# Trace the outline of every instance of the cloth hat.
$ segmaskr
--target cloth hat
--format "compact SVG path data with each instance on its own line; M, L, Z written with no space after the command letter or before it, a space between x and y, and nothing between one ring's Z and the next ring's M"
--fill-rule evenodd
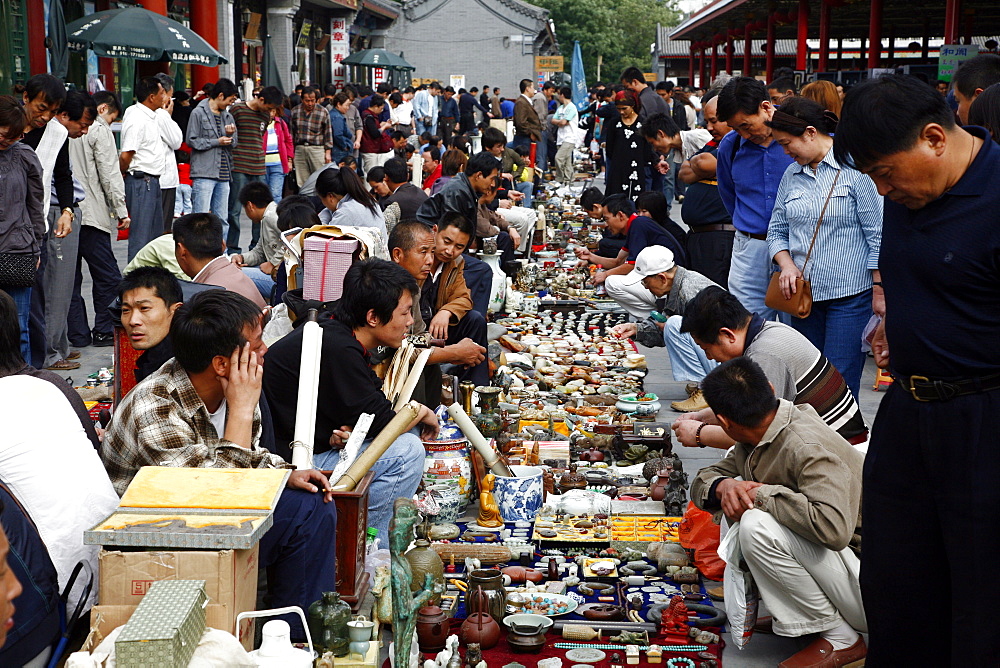
M639 282L645 277L660 273L669 271L675 267L674 254L670 249L659 245L654 245L646 248L638 254L633 270L622 280L625 285L631 285Z

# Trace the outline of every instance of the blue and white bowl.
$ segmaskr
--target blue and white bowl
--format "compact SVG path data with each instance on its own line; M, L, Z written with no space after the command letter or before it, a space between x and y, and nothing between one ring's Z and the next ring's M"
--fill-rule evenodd
M516 477L507 477L497 476L493 492L501 514L505 522L524 521L533 520L542 506L543 494L543 469L538 467L514 465L510 467Z

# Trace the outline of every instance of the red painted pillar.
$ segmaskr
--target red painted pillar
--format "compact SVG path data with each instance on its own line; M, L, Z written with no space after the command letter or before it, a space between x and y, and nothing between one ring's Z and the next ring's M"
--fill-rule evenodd
M869 31L869 51L867 65L868 68L875 68L879 67L881 52L882 20L883 12L883 4L882 0L871 0L870 20Z
M775 12L772 10L769 14L767 20L767 35L765 48L766 54L765 77L768 83L772 80L774 72L775 42Z
M45 45L46 31L44 3L40 1L30 1L25 3L28 40L29 71L31 75L48 72L47 53Z
M167 15L167 4L166 0L139 0L139 4L144 8L150 11L163 15Z
M752 76L751 71L751 59L752 37L750 22L749 19L744 30L744 44L743 67L742 76Z
M807 69L808 57L808 47L807 43L808 35L809 7L809 0L799 0L797 27L796 69L796 70L803 71Z
M967 45L971 45L971 39L973 30L974 10L969 8L965 13L965 19L963 35L963 43Z
M219 44L219 23L216 0L190 0L191 29L218 50ZM207 83L214 83L219 79L218 67L192 66L192 80L191 84L192 90L197 90Z
M732 74L734 67L733 65L734 49L733 37L731 33L727 33L726 50L726 73Z
M961 0L947 0L945 10L945 17L944 40L944 44L956 44L958 36L958 24L961 8Z
M689 72L688 85L693 87L695 79L695 51L694 47L693 42L689 50Z
M717 44L713 38L711 49L710 70L710 81L714 81L718 71L718 53Z
M831 15L831 6L824 0L821 5L819 33L819 56L817 70L821 72L829 70L829 26Z
M705 82L706 76L706 63L705 50L703 46L699 51L699 87L707 87Z

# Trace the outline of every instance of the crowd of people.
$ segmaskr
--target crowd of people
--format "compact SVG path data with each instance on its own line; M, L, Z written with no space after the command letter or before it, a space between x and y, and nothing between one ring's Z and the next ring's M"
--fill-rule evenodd
M59 634L58 620L41 614L67 585L76 562L97 560L81 533L110 512L141 466L285 467L291 458L302 348L301 326L268 347L262 336L274 306L284 304L297 324L318 310L324 361L319 380L313 469L293 472L260 548L271 607L307 606L333 587L336 515L324 469L332 468L362 413L375 416L363 449L396 414L375 370L410 336L436 341L413 396L423 407L374 466L368 520L386 545L393 500L418 491L426 440L436 435L444 374L485 386L490 380L487 327L493 271L475 251L495 242L502 269L513 273L530 250L536 220L530 204L546 181L574 183L577 157L589 154L604 171L604 187L582 190L580 206L605 227L598 249L577 248L580 265L594 265L593 283L631 316L614 334L668 352L674 380L687 384L672 428L680 445L727 450L721 461L700 471L690 493L697 506L726 515L771 617L766 629L785 636L818 636L782 666L919 664L929 656L958 665L991 665L1000 659L1000 641L966 642L961 634L1000 586L991 570L994 418L1000 373L991 339L999 324L994 192L987 184L1000 163L1000 56L983 55L965 62L943 91L915 77L893 74L848 89L833 83L723 76L705 91L646 81L638 68L624 71L615 85L595 85L584 109L573 103L570 89L524 79L513 102L494 88L360 86L255 90L245 101L225 78L190 96L164 75L139 78L127 109L113 92L86 94L42 73L0 103L0 414L13 429L0 453L1 557L0 587L28 622L9 632L0 663L28 662ZM342 298L332 302L309 300L285 260L290 231L318 227L351 231L368 252L345 273ZM80 398L54 371L73 370L79 347L112 345L119 324L126 344L141 353L106 431L95 429ZM865 358L863 339L895 379L872 425L865 423L858 401ZM934 571L956 621L931 637L915 635L926 620L924 581ZM53 456L76 473L72 496L53 492L46 464ZM805 317L786 306L808 288L812 302ZM111 244L128 236L128 264L121 270ZM84 260L92 278L91 319L82 290ZM980 583L982 596L967 601L961 578ZM22 419L41 404L47 413L37 424ZM111 128L121 118L119 148ZM95 596L73 588L86 605Z

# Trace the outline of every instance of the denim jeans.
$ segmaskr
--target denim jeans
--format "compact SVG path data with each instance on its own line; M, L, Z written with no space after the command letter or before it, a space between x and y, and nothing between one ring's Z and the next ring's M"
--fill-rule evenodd
M270 275L263 272L257 267L243 267L242 272L252 280L260 293L264 299L266 303L270 304L272 299L272 294L275 286L275 282Z
M227 250L232 253L241 253L240 240L240 221L243 214L243 208L239 200L239 194L247 184L257 181L263 181L265 177L258 175L252 175L240 172L233 171L228 194L228 216L225 220L223 238L227 244ZM253 248L259 239L260 223L252 223L251 242L249 248Z
M191 185L185 184L179 184L176 188L175 194L174 217L179 217L193 212L193 207L192 196L193 190Z
M370 487L368 509L368 525L377 529L380 546L388 546L388 532L394 501L401 497L410 498L415 494L422 477L425 453L418 427L399 436L379 458L372 467L375 477ZM315 468L324 470L333 469L339 461L340 450L332 450L315 455L313 462ZM360 452L364 452L372 443L374 436L363 442Z
M699 382L719 363L708 359L703 349L697 345L689 333L681 333L682 316L676 315L669 317L663 329L663 338L670 360L673 380L677 382Z
M20 288L4 287L3 290L8 293L14 302L17 314L20 337L20 354L25 362L31 363L31 356L28 333L29 323L29 315L31 304L32 287Z
M531 208L533 195L534 185L533 181L518 181L515 186L516 190L524 195L521 205L527 208Z
M271 191L273 199L277 203L281 201L283 194L283 188L285 176L281 163L269 163L265 165L266 173L264 178Z
M771 274L772 262L766 240L754 239L741 232L735 234L730 270L728 289L749 312L758 314L766 320L779 320L787 323L790 317L766 306L764 301Z
M220 218L223 224L223 239L227 239L228 225L227 219L230 182L207 178L194 178L192 182L193 209L195 213L211 212Z
M138 178L130 174L125 174L124 181L126 201L131 220L129 230L127 258L129 262L146 245L162 234L163 224L161 190L158 177L150 177Z
M861 336L872 314L872 293L870 289L856 295L837 299L814 301L810 315L806 319L792 318L790 325L802 334L825 355L844 378L846 383L857 401L866 355L861 346Z

